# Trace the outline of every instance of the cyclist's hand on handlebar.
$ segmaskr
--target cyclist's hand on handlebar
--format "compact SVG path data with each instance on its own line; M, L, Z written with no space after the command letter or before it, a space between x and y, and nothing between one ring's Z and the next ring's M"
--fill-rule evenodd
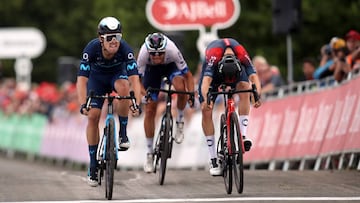
M195 104L195 97L194 93L191 93L189 97L188 102L191 108L193 108Z
M82 104L80 107L80 113L86 116L87 116L89 111L91 107L87 108L86 109L86 104Z
M261 106L261 100L260 99L254 103L253 105L256 109L257 108Z
M201 109L206 110L212 110L213 108L213 101L211 101L210 100L209 105L207 101L203 102L201 104Z
M141 115L142 111L141 107L139 106L141 105L136 104L131 106L132 116L135 117L139 117Z

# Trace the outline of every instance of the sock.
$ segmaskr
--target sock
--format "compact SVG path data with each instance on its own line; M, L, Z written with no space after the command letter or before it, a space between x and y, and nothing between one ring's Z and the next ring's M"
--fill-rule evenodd
M183 122L184 114L184 110L177 109L177 113L178 111L177 116L176 122L177 121L178 122Z
M88 146L90 158L90 168L94 168L97 167L97 161L96 157L97 153L98 145L90 145Z
M209 135L211 136L206 136L206 140L208 147L210 155L211 160L212 159L217 157L216 153L215 144L215 139L214 135Z
M147 153L153 153L153 139L155 138L146 138L147 149Z
M126 128L127 128L128 117L125 117L119 116L120 128L119 134L122 139L121 142L127 142L128 140Z
M247 128L249 120L249 116L247 115L239 115L239 121L240 131L243 136L246 136L247 134Z

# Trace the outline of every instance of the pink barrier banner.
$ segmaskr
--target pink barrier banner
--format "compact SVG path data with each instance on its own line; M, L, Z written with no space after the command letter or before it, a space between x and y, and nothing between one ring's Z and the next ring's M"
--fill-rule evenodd
M336 153L340 153L344 151L354 150L355 149L360 150L359 138L360 140L358 127L360 126L355 126L357 122L355 118L360 115L355 113L359 110L356 110L356 106L358 106L357 101L359 97L358 85L359 85L360 78L358 78L349 83L345 84L338 88L331 90L332 94L332 99L335 105L335 109L331 117L331 121L324 140L323 145L321 149L320 154L324 155ZM352 142L350 143L350 139Z
M332 89L327 89L322 91L296 96L292 96L282 99L274 100L265 102L259 109L252 109L250 116L250 120L248 134L253 141L254 145L251 151L245 154L245 161L263 161L289 159L296 159L343 152L350 151L360 151L360 93L357 89L360 85L360 77L348 83L340 85Z
M244 159L246 161L267 161L271 159L275 150L282 124L284 116L282 106L286 105L285 100L278 100L274 102L265 102L260 109L252 109L250 117L249 128L248 135L253 141L253 145L252 150L245 154Z
M282 112L284 116L283 122L281 127L280 130L277 142L277 146L275 147L275 151L273 154L273 159L285 159L290 157L288 153L291 146L291 144L294 134L295 134L300 117L300 110L303 103L304 97L305 96L291 96L285 99L282 99L282 106L278 105L270 107L272 108L276 108L281 109ZM276 126L276 123L272 124Z
M289 146L286 154L288 158L315 157L317 156L321 148L326 129L328 125L332 110L332 104L334 100L332 100L333 93L329 91L320 92L309 94L303 96L304 99L301 106L299 110L300 115L297 124L296 130Z
M351 121L349 123L347 130L348 135L345 143L344 150L347 151L359 152L360 150L360 94L358 90L358 88L360 85L360 78L359 78L349 85L349 86L350 91L356 94L356 99L354 99L353 114Z

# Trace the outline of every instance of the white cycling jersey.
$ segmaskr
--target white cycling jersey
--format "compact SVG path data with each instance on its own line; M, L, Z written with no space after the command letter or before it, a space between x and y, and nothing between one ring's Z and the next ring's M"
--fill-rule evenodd
M165 58L163 63L161 64L169 64L174 62L180 71L188 67L180 51L175 44L175 43L165 36L167 40L167 43L165 49ZM156 65L154 64L153 64L150 58L149 52L147 50L145 43L141 46L138 56L137 60L139 75L140 73L143 77L144 75L145 69L147 65Z

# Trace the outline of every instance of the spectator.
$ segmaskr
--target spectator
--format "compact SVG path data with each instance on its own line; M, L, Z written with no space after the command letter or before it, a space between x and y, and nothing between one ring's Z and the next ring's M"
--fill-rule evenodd
M330 44L333 54L334 54L333 59L334 64L330 66L330 70L334 71L333 72L334 79L338 82L342 81L345 77L347 73L351 71L351 66L346 63L346 59L344 58L348 55L348 50L346 46L345 40L341 38L333 37L330 43Z
M253 64L255 67L259 76L261 82L262 88L262 93L265 93L273 91L277 87L284 85L284 82L278 70L279 69L274 66L270 66L267 61L263 56L255 56L253 59Z
M302 71L303 75L301 76L300 81L312 80L314 79L313 75L315 71L316 67L316 61L312 58L308 57L303 60L302 67Z
M346 50L345 41L342 39L337 37L333 37L328 45L324 45L321 49L321 57L320 66L315 70L314 75L313 75L315 79L321 79L329 76L333 76L334 74L336 65L335 62L337 62L341 59L342 61L346 55L347 51Z
M352 70L360 68L360 35L357 31L353 30L350 30L346 35L345 37L347 49L349 50L349 54L346 57L346 63L350 65Z

